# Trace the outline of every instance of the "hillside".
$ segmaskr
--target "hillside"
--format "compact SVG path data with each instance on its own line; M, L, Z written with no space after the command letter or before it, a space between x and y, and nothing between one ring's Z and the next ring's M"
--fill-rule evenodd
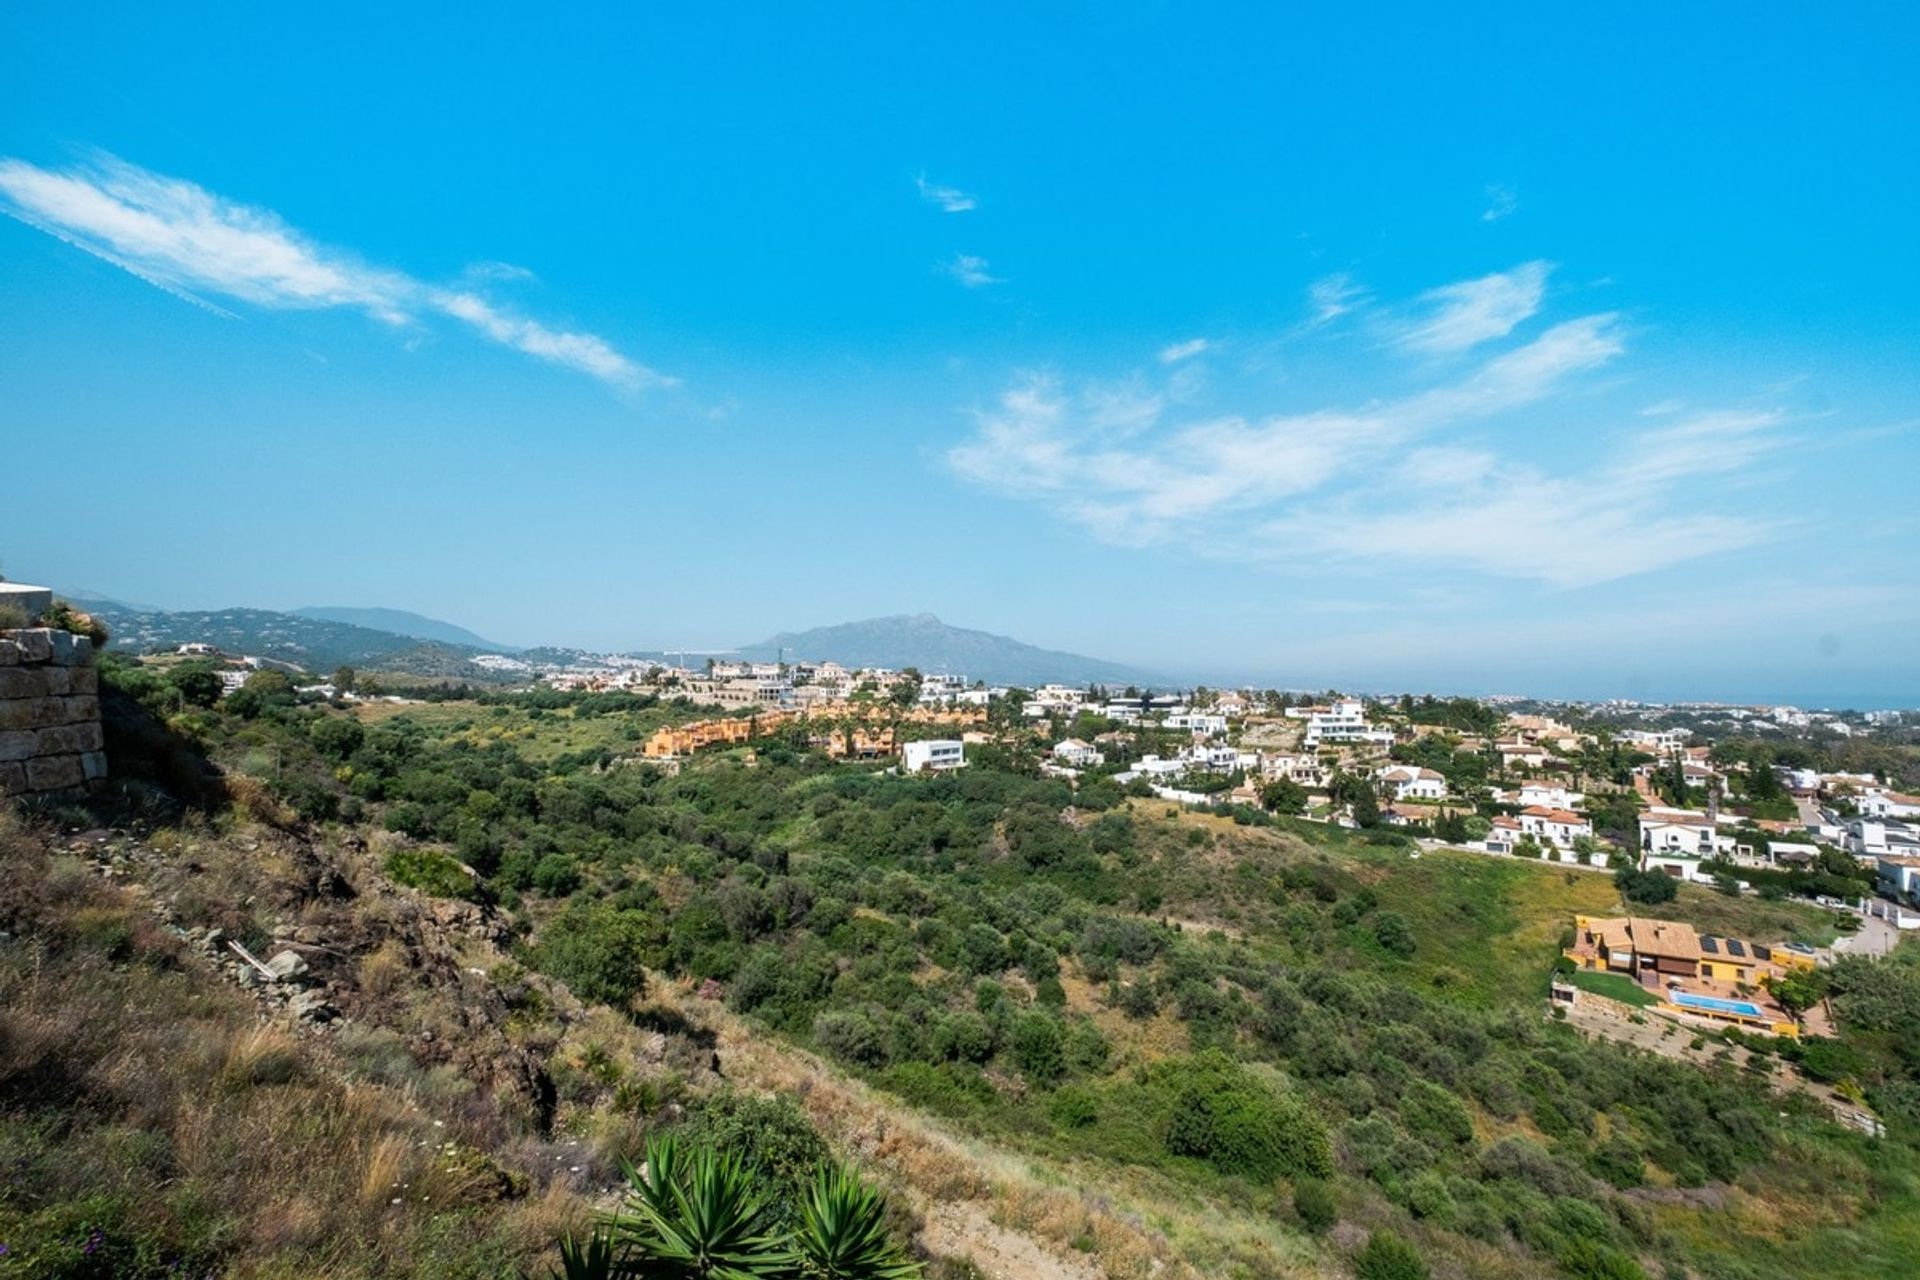
M351 625L456 647L471 648L487 652L511 654L519 651L514 647L490 641L461 626L404 610L374 607L308 606L288 611L292 616Z
M111 649L134 654L170 650L184 643L209 643L228 653L272 658L323 675L341 666L466 679L488 679L490 674L470 663L475 647L434 642L369 627L269 610L242 608L208 611L133 612L110 602L82 599L74 602L103 621L112 633Z
M494 1115L475 1144L508 1175L508 1195L433 1207L480 1240L524 1212L550 1152L589 1175L739 1091L795 1100L803 1127L887 1187L934 1280L1420 1275L1437 1280L1634 1280L1822 1274L1833 1280L1902 1276L1920 1241L1920 1086L1897 1035L1920 1006L1920 954L1833 968L1838 1040L1753 1053L1710 1031L1661 1056L1582 1034L1543 1012L1545 979L1573 913L1620 910L1616 882L1588 870L1413 847L1397 832L1341 830L1253 811L1186 813L1092 777L1077 788L1021 763L1043 731L1013 721L959 775L922 780L828 758L799 735L689 757L671 775L637 758L651 731L700 714L674 701L594 693L339 707L270 700L178 712L166 667L108 667L116 706L134 700L181 738L170 751L111 730L114 785L143 826L113 872L195 941L211 926L257 947L312 944L313 987L355 1032L389 1025L430 1082L422 1103ZM1687 885L1674 902L1646 910L1757 938L1830 939L1833 915L1809 903L1732 897ZM231 800L215 815L170 816L140 758L208 753ZM1802 1061L1886 1117L1884 1141L1841 1128L1819 1100L1789 1087ZM75 925L0 923L15 938L79 932L122 955L126 933L80 902ZM436 996L410 957L426 918L457 926ZM1365 1271L1367 1253L1421 1256L1417 1270ZM701 1047L694 1062L661 1057L651 1031ZM98 810L64 818L76 832L119 825ZM44 836L45 877L68 854ZM207 779L173 760L165 775Z
M742 657L771 661L783 653L789 659L831 659L850 666L917 667L926 672L951 672L994 683L1029 687L1046 682L1121 685L1151 685L1165 680L1140 669L1067 652L1048 650L984 631L951 626L931 614L892 616L780 634L738 650Z

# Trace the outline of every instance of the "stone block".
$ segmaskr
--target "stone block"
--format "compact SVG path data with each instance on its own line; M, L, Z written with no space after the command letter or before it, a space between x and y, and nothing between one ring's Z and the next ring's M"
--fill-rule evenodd
M97 751L84 752L79 758L84 776L89 782L107 777L108 767L107 757L104 751Z
M17 666L24 658L24 654L19 644L10 638L0 634L0 667L6 667Z
M98 695L98 670L91 666L66 669L68 684L68 693L74 695Z
M25 768L24 763L14 762L0 762L0 795L23 794L27 788Z
M96 722L90 722L39 729L36 736L36 755L74 754L102 750L104 745L101 726Z
M62 630L52 630L48 632L50 660L57 665L64 667L86 666L92 662L93 654L91 638Z
M50 668L17 666L10 668L0 668L0 700L40 698L50 696L53 681L49 678Z
M65 717L64 723L98 722L99 718L99 705L97 696L92 695L68 696L62 699Z
M68 699L55 697L0 700L0 731L14 731L38 729L69 723Z
M25 761L35 754L37 749L37 735L31 731L0 731L0 762L14 762Z
M84 774L78 755L68 755L33 759L26 762L26 768L28 789L32 791L43 791L77 787L84 782Z
M21 649L23 662L33 663L50 661L52 651L51 631L44 628L35 628L15 631L11 633L11 638Z

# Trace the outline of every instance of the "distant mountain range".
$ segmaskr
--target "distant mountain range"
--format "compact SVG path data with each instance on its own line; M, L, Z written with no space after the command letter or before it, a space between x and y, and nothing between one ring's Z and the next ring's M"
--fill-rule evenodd
M463 627L408 611L378 607L310 606L290 610L291 614L298 617L345 624L443 644L468 647L487 652L516 653L518 649L490 641Z
M74 603L99 617L113 635L112 648L133 652L169 650L191 642L209 643L227 652L269 658L323 674L341 666L461 679L499 681L503 674L475 666L471 659L482 653L512 653L530 661L562 665L588 656L570 647L519 649L493 643L462 627L404 610L360 607L306 607L287 612L245 608L204 611L156 610L74 593ZM1051 681L1078 684L1165 685L1166 676L1078 654L1044 649L992 633L948 625L929 613L878 618L777 635L735 651L744 659L832 659L849 666L916 667L926 673L953 673L998 684L1030 686ZM670 660L665 654L633 654Z
M776 660L783 652L787 659L831 659L848 666L915 667L926 673L949 672L998 684L1029 686L1050 681L1074 684L1145 685L1168 683L1164 677L1123 665L1067 652L1049 650L983 631L950 626L930 613L877 618L777 635L737 650L742 657L759 661Z
M499 678L470 663L480 648L439 642L353 624L276 611L242 608L207 611L137 611L115 602L75 596L73 603L102 620L111 634L110 648L134 653L173 649L185 643L209 643L228 653L269 658L324 675L342 666L420 675L476 679Z

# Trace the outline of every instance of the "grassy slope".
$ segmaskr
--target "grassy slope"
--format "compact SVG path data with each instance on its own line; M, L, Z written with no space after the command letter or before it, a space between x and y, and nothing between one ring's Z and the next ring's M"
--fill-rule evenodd
M563 1190L502 1199L511 1178L488 1155L433 1118L411 1085L356 1079L326 1044L259 1023L252 1000L213 977L125 891L105 885L78 859L47 857L0 814L0 922L19 939L0 946L0 1236L0 1276L160 1276L177 1262L187 1273L248 1277L496 1277L545 1251L557 1232L586 1213L586 1204Z
M1464 853L1439 853L1411 861L1404 852L1369 846L1349 833L1303 824L1291 831L1263 831L1145 803L1132 806L1165 900L1152 914L1218 928L1259 952L1297 961L1363 965L1462 1003L1483 1007L1536 1003L1545 971L1574 912L1619 912L1620 901L1607 876ZM1010 1105L989 1123L935 1122L825 1069L824 1076L855 1097L841 1122L857 1140L862 1119L885 1127L888 1117L957 1130L970 1169L1019 1174L990 1196L996 1216L1057 1240L1077 1240L1057 1203L1035 1208L1032 1187L1099 1187L1104 1208L1153 1226L1171 1242L1175 1252L1207 1274L1304 1275L1321 1273L1330 1263L1319 1247L1277 1218L1270 1197L1178 1161L1144 1167L1090 1142L1060 1139L1038 1111ZM1834 1210L1832 1187L1880 1179L1893 1204L1914 1204L1913 1170L1905 1152L1874 1171L1851 1149L1836 1150L1819 1136L1808 1139L1803 1161L1757 1172L1734 1197L1742 1228L1729 1236L1724 1218L1681 1203L1657 1210L1667 1229L1728 1248L1734 1257L1780 1268L1754 1274L1793 1274L1828 1250L1826 1273L1838 1276L1894 1275L1916 1228L1898 1212L1883 1212L1849 1227ZM1277 871L1299 862L1324 864L1346 890L1364 884L1409 924L1421 945L1411 960L1392 958L1358 932L1336 939L1332 954L1306 952L1285 935L1281 908L1267 892ZM433 733L509 742L530 759L548 761L575 751L633 750L641 733L678 716L576 718L452 705L368 709L369 718L407 717ZM1818 940L1826 913L1793 904L1767 904L1691 888L1659 914L1692 920L1706 928L1762 939L1792 936ZM1184 1028L1168 1016L1134 1025L1106 1010L1068 973L1069 996L1111 1031L1122 1069L1185 1048ZM1475 1275L1539 1275L1538 1262L1490 1252L1456 1239ZM1343 1212L1352 1221L1386 1220L1376 1193L1363 1184L1346 1188ZM1150 1258L1130 1241L1124 1249L1096 1248L1115 1274L1131 1274L1119 1257ZM803 859L810 822L796 816L779 834ZM1113 1142L1151 1139L1115 1124ZM1825 1184L1808 1181L1808 1168L1829 1170ZM769 1069L769 1084L794 1078Z

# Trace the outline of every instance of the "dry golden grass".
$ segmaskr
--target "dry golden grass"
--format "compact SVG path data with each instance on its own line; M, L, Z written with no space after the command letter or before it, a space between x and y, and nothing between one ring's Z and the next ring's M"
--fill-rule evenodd
M60 1205L107 1204L114 1236L142 1240L168 1256L189 1256L232 1278L496 1275L507 1262L533 1266L558 1237L549 1227L582 1219L591 1208L573 1191L512 1174L467 1136L476 1117L455 1109L439 1128L408 1081L395 1086L347 1082L331 1039L261 1022L251 998L223 982L154 922L140 899L66 860L48 857L35 837L0 815L0 928L34 945L0 944L0 1149L31 1172L30 1195L4 1199L12 1255L19 1258L59 1226ZM113 1155L133 1138L143 1135L133 1151L163 1150L165 1160ZM34 1117L60 1116L51 1129Z
M1125 1216L1112 1204L1077 1190L1073 1179L1008 1152L963 1139L940 1124L839 1073L807 1054L779 1045L755 1033L721 1007L662 982L655 994L715 1028L726 1074L748 1087L796 1098L820 1132L893 1185L919 1213L941 1203L975 1204L994 1221L1039 1243L1059 1261L1060 1275L1075 1275L1079 1260L1090 1260L1116 1280L1157 1276L1172 1280L1197 1280L1201 1274L1176 1255L1163 1234L1144 1225L1145 1215Z

